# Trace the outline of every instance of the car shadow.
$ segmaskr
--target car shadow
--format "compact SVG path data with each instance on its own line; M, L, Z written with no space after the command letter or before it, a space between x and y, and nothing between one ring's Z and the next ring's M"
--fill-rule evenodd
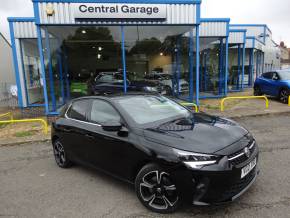
M76 165L72 167L79 171L79 173L84 174L91 178L90 180L94 180L102 185L106 185L111 188L112 187L118 192L124 192L130 198L135 198L136 202L138 202L138 199L135 193L134 185L130 183L117 178L100 170L94 168L81 165ZM201 215L212 216L220 214L225 214L225 212L235 210L239 208L244 207L242 202L238 198L238 200L234 202L217 205L211 206L194 206L187 202L183 202L178 210L175 214L179 217L180 215L183 217L194 216ZM140 204L140 209L145 211L142 212L143 215L147 214L147 215L151 214L154 217L159 217L159 214L153 213L148 210ZM241 199L245 198L241 195Z

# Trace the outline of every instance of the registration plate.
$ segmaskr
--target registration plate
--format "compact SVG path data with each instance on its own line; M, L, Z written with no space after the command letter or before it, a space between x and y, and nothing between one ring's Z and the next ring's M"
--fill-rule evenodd
M243 168L242 167L241 174L241 179L243 178L251 172L255 167L257 163L257 159L256 158L246 166Z

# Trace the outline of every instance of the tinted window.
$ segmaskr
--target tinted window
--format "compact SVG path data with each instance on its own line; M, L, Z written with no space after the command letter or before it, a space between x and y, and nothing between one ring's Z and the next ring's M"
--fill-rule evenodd
M100 124L111 121L115 121L119 122L120 120L120 116L116 110L108 103L104 101L100 100L94 100L92 104L92 107L90 117L90 121L96 123Z
M113 80L113 75L105 75L101 76L98 80L97 78L97 81L102 82L112 82Z
M68 113L68 116L71 118L83 121L86 121L86 114L87 110L90 100L80 100L75 102L74 102L71 107Z
M263 74L262 73L262 77L268 79L272 79L272 77L273 73L271 72L267 72Z

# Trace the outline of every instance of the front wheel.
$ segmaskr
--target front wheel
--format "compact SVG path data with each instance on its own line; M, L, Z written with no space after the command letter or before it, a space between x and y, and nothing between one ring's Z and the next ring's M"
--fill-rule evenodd
M176 211L180 203L180 197L176 186L170 176L170 174L157 165L153 164L148 164L141 169L136 178L135 183L135 188L137 196L143 205L150 210L154 212L161 213L172 213Z
M289 99L289 90L285 89L283 89L280 91L279 98L279 99L282 103L287 104Z

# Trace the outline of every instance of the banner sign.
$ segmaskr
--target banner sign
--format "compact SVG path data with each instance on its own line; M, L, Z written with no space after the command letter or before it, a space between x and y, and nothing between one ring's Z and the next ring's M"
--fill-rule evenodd
M73 4L74 11L74 15L75 19L153 19L151 20L158 19L166 19L166 5L162 4L111 4L89 3L81 3L79 4Z

